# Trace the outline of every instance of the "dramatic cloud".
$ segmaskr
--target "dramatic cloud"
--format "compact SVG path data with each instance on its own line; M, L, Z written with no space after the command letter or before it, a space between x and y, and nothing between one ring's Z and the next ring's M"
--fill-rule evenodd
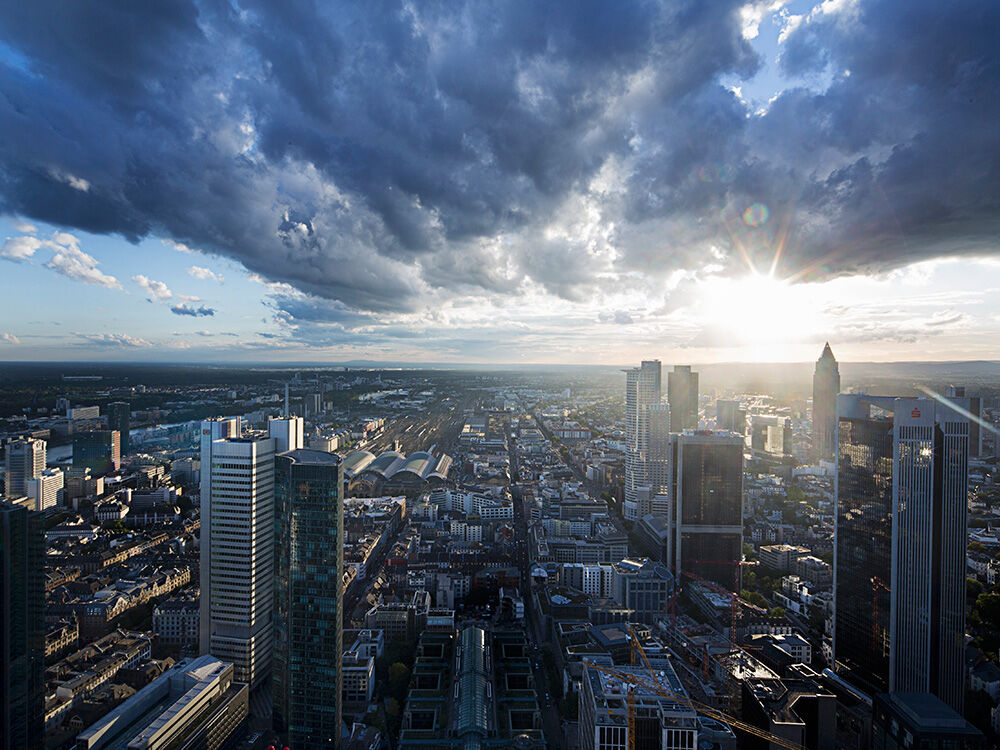
M162 301L172 297L172 292L164 282L152 280L143 275L137 275L132 277L132 281L142 288L147 293L149 301Z
M188 274L193 277L200 280L210 280L219 283L224 283L224 277L220 274L214 272L207 268L196 266L191 266L188 270Z
M58 232L53 235L52 241L46 244L55 250L50 261L45 264L46 267L70 279L114 289L122 289L121 284L115 277L105 274L97 268L98 262L94 257L80 250L77 237L66 233Z
M0 332L0 342L2 342L16 345L20 344L20 340L15 335L5 332Z
M216 311L215 309L203 305L196 307L186 304L179 304L171 307L171 312L177 315L183 316L200 317L214 316Z
M765 108L752 111L739 88L761 65L751 43L775 2L679 1L341 4L164 2L84 5L69 14L57 0L38 0L0 8L0 38L19 62L0 62L0 211L88 231L168 238L174 247L230 256L261 276L306 296L276 300L279 318L292 325L322 315L337 330L362 332L374 313L413 334L443 308L486 298L495 309L509 309L529 298L549 305L586 304L614 324L637 319L612 297L627 288L636 307L677 309L665 296L677 272L736 276L756 267L803 281L874 272L945 254L996 254L1000 214L1000 5L990 0L953 4L916 0L822 3L808 13L784 16L780 69L788 85ZM49 267L92 283L119 286L76 247L58 251ZM23 239L3 257L32 257ZM211 314L182 304L180 315Z

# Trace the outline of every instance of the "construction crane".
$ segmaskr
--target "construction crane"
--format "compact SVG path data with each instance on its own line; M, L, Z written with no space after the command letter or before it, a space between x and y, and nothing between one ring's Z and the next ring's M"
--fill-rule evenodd
M668 699L690 709L699 714L789 750L806 750L803 746L735 718L723 712L693 700L685 695L668 690L657 681L653 682L635 674L621 672L610 667L603 666L584 660L583 665L621 681L631 688L628 692L631 697L628 732L630 750L634 747L634 691L641 689Z

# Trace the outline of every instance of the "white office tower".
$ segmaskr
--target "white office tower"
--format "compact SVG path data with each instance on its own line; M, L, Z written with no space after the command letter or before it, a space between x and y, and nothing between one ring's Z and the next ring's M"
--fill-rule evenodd
M209 654L234 664L237 681L256 686L269 674L272 652L272 628L274 551L274 439L262 437L224 438L213 443L209 482L211 490L209 564Z
M206 584L210 580L211 524L211 471L214 443L219 440L239 437L242 433L240 417L228 418L216 418L202 421L200 439L200 531L199 536L201 592L200 597L199 653L204 654L210 651L210 587Z
M968 399L952 398L955 409L930 399L874 397L842 394L837 397L838 433L838 469L834 491L837 499L834 581L835 611L833 648L837 669L872 692L932 693L961 714L964 698L965 581L969 419Z
M633 522L639 519L637 489L649 485L649 481L646 457L649 436L648 421L649 416L648 407L660 403L661 393L661 364L658 360L642 361L641 366L626 371L626 458L623 514L625 519Z
M34 502L33 509L37 511L42 511L57 505L60 498L60 492L64 487L64 473L58 469L45 469L40 476L26 480L26 496Z
M274 453L279 454L294 450L298 450L304 448L304 421L302 417L286 417L280 418L271 418L268 422L268 436L275 440Z
M6 447L6 495L8 499L20 498L28 495L27 488L27 481L41 476L46 466L46 441L32 438L26 438L10 441Z

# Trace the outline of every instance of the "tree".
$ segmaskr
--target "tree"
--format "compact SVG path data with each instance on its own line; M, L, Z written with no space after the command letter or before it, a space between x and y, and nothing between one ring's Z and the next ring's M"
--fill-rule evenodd
M779 619L784 619L786 616L786 612L784 608L780 607L773 607L769 612L769 617Z
M1000 622L1000 594L988 593L982 593L977 596L975 605L975 609L983 623L991 623L995 626L996 623Z
M410 676L410 670L406 665L401 662L395 662L390 665L388 672L388 683L390 695L401 701L405 698Z
M984 587L982 583L976 579L968 576L966 580L967 598L971 601L975 602L979 595L983 593Z
M767 607L767 601L759 592L743 589L740 593L740 598L754 605L761 607Z
M806 498L805 492L799 486L790 486L786 492L786 498L789 503L796 504L805 500Z

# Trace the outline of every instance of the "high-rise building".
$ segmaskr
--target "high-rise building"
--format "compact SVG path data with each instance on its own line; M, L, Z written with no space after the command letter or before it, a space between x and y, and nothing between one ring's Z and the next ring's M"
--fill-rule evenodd
M120 470L121 464L120 433L116 430L102 430L77 433L73 435L73 468L90 468L95 474L104 474Z
M672 372L668 373L668 400L671 410L672 428L675 433L691 429L697 429L699 425L699 377L697 372L693 372L690 366L675 365Z
M275 532L274 653L272 684L275 726L291 747L310 748L335 747L339 741L342 716L343 592L343 467L337 455L313 450L297 449L275 457Z
M983 431L981 427L982 413L982 396L967 395L965 386L950 386L946 389L945 396L950 399L968 399L969 423L969 458L979 457L983 455Z
M837 430L836 399L840 389L840 381L839 366L827 341L815 367L813 383L812 430L812 446L814 458L832 458L835 453Z
M110 402L106 408L106 413L108 424L110 430L117 430L120 434L120 440L121 454L124 456L130 455L131 451L130 432L130 420L131 414L129 402Z
M670 407L667 403L662 402L646 406L647 436L645 450L646 476L651 498L659 496L669 497L670 481L670 463L671 451L670 447L671 425Z
M211 470L214 445L216 441L239 437L242 432L239 416L229 418L216 418L202 421L200 439L200 527L199 538L201 591L200 596L200 629L199 640L200 654L208 653L210 649L210 604L211 600L210 573L211 547L211 501L212 495Z
M642 361L641 367L626 370L626 457L623 514L626 520L638 521L637 488L648 485L649 481L647 474L646 453L648 442L648 414L647 407L659 403L661 396L661 364L658 360Z
M965 571L968 452L968 419L959 411L930 399L873 397L862 395L839 395L837 402L839 426L835 494L837 499L834 570L835 610L833 648L837 671L870 692L932 693L961 714L964 694ZM957 408L968 409L962 399L954 399Z
M236 680L255 688L268 676L271 664L274 561L274 439L261 437L228 437L212 441L208 453L209 461L202 460L202 478L208 482L208 517L210 521L206 535L203 514L201 534L209 542L200 554L208 559L208 575L201 582L202 597L208 592L208 653L234 664ZM216 427L220 432L239 429L233 421L210 421L202 424L203 441Z
M268 420L268 435L275 440L275 453L278 454L296 450L304 447L303 435L304 431L304 421L302 417L284 417L282 418L272 418Z
M41 511L56 506L59 502L64 485L65 475L60 469L44 469L40 475L27 481L26 494L29 499L33 501L34 510Z
M745 435L746 431L747 410L740 407L740 402L735 400L725 400L719 399L716 403L716 425L717 429L731 431L741 435Z
M874 696L872 715L872 750L895 750L899 748L933 748L938 749L985 750L988 745L986 737L959 713L935 696L927 693L883 693Z
M743 505L743 438L728 431L687 431L673 436L672 485L673 507L669 556L672 561L671 566L678 581L682 583L687 573L710 580L730 590L739 590L739 564L742 557Z
M28 480L39 477L46 467L46 441L30 438L10 441L6 447L6 498L11 499L27 496L27 484Z
M44 568L45 552L43 516L20 505L0 500L0 750L42 749L44 737L44 627Z

